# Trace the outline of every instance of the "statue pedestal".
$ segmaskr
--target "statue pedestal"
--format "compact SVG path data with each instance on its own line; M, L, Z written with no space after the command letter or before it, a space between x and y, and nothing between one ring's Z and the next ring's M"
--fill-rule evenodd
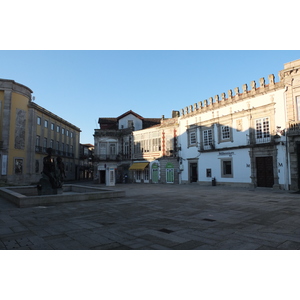
M45 178L41 178L37 187L38 191L38 195L52 195L61 194L63 193L63 189L61 188L53 188L49 180Z

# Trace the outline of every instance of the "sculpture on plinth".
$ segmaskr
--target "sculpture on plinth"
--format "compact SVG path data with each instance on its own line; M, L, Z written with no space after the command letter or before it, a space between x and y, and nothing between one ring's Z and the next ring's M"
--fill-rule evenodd
M52 148L47 148L47 154L48 154L43 160L43 166L42 177L39 182L37 186L38 192L39 195L43 195L56 194L62 193L62 189L63 181L66 177L64 169L64 163L62 162L62 158L58 156L56 160L57 164L55 166L55 161L53 157L52 156Z

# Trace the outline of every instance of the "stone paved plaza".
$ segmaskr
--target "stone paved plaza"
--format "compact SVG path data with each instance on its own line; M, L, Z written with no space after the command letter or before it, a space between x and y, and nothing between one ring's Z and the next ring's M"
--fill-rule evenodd
M64 203L51 206L42 206L26 208L18 208L13 204L4 199L0 199L0 249L16 250L20 249L38 249L82 250L86 249L105 250L150 250L154 249L165 250L173 249L182 250L218 250L243 249L247 250L282 249L300 249L300 195L292 192L260 188L252 190L245 188L217 187L209 186L203 187L195 184L185 185L121 184L111 189L126 190L126 197L74 203Z

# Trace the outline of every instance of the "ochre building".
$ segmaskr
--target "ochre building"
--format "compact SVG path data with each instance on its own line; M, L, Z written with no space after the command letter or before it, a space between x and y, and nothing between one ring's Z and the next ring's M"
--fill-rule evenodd
M40 179L43 166L43 159L46 155L46 149L51 147L54 151L54 157L61 156L65 165L66 179L71 180L76 179L78 172L79 149L80 129L72 124L33 102L32 97L33 91L29 88L12 80L0 79L0 157L1 173L0 181L12 184L31 184L36 183Z

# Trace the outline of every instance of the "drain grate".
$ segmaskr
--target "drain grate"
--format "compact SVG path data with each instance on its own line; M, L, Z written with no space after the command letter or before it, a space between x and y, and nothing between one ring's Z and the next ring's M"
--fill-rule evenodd
M116 223L108 222L102 222L104 223L99 223L102 224L104 226L114 225Z
M212 222L213 222L217 220L206 218L205 218L202 220Z
M169 233L167 234L174 232L174 231L168 229L162 228L164 229L157 230L165 233Z

